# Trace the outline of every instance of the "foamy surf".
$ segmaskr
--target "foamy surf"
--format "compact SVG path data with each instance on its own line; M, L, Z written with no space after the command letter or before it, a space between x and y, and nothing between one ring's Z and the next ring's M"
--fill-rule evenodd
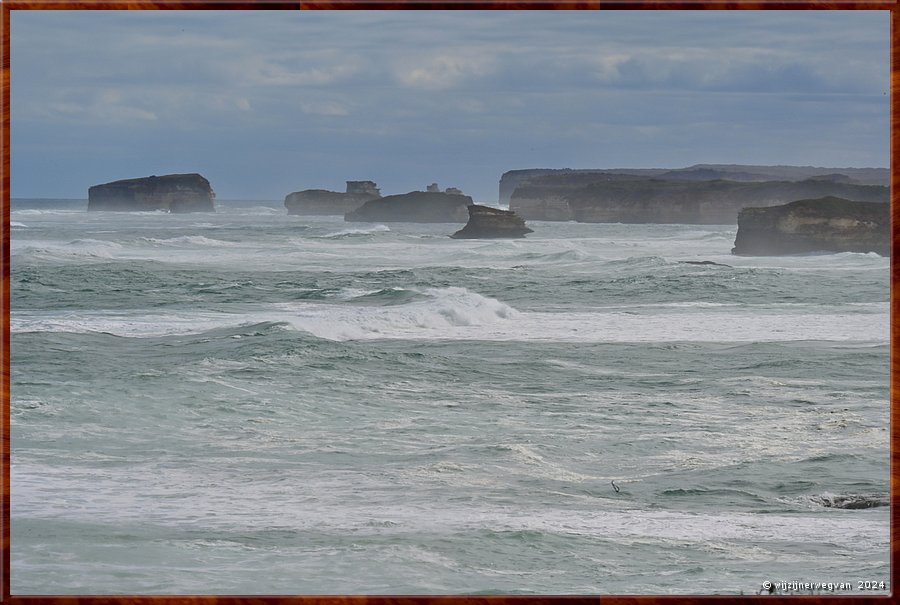
M56 576L58 592L86 592L65 578L90 578L99 591L140 592L159 576L155 562L173 561L182 574L158 589L192 593L208 581L234 594L250 584L229 583L248 569L285 582L266 585L286 592L325 593L355 577L354 590L397 594L397 591L632 590L634 577L650 578L644 589L721 591L722 564L733 565L729 590L758 591L760 578L782 568L790 578L818 570L864 570L867 577L889 571L887 481L888 260L864 256L746 258L730 256L725 227L540 223L523 241L464 241L450 239L447 225L391 223L389 233L372 224L345 224L340 217L285 217L226 205L218 215L69 214L12 217L29 226L12 233L14 471L14 558L22 593L46 591L47 576L32 571L40 566L62 569L54 553L69 553L67 576ZM393 593L378 582L413 569ZM423 584L431 560L450 573ZM118 559L124 548L147 563L140 569ZM216 555L217 569L210 573L196 553ZM733 266L686 266L681 261L710 261ZM822 534L842 547L820 549ZM347 573L368 569L374 580Z
M140 241L148 243L155 246L178 247L188 246L195 247L231 247L240 246L240 243L210 238L204 236L192 235L181 236L170 238L140 238Z
M391 232L390 228L386 225L381 224L377 224L369 228L356 228L346 229L334 232L318 237L324 239L331 239L356 236L361 236L370 235L378 233Z
M89 313L57 317L31 317L26 310L12 316L11 331L107 332L121 336L142 337L199 333L216 328L241 326L262 322L278 322L325 339L341 341L378 339L531 341L599 343L604 342L768 342L828 340L839 342L888 342L888 309L879 304L868 312L811 314L770 308L767 313L702 306L693 312L680 312L677 308L603 309L596 312L522 312L500 300L459 287L421 289L397 289L373 291L350 289L335 293L333 302L294 302L240 307L232 312L175 311L164 315Z

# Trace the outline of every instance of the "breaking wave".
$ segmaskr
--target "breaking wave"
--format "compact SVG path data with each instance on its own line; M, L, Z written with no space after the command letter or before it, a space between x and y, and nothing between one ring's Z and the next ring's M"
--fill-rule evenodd
M140 238L140 240L156 246L182 246L186 245L193 246L201 246L232 247L239 246L239 243L209 238L204 236L190 235L188 236L180 236L172 238Z
M348 237L370 235L383 232L389 232L390 228L386 225L378 224L371 227L362 229L346 229L320 236L319 239L335 239Z
M86 313L69 316L29 316L20 313L13 317L11 331L16 332L45 332L106 333L127 337L153 337L202 333L215 329L250 325L265 322L281 323L293 329L308 332L320 338L339 341L387 338L403 339L478 338L480 334L478 327L512 319L518 316L518 311L498 300L458 287L413 290L379 291L356 297L357 301L370 297L407 297L408 301L400 304L365 305L315 302L281 303L233 312L172 312L164 314L126 315L102 312ZM454 328L474 328L461 334L454 332Z

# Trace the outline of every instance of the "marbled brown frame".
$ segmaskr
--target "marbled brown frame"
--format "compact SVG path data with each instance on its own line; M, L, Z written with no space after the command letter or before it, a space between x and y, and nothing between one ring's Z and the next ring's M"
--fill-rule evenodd
M900 160L895 152L900 141L900 0L741 0L725 1L683 0L672 2L629 0L550 1L546 0L393 0L319 0L288 2L277 0L136 0L0 0L0 90L0 149L3 155L0 164L0 321L0 489L0 601L24 605L452 605L658 605L714 605L737 602L751 604L772 600L807 605L840 605L885 605L899 602L892 593L867 596L691 596L452 596L282 595L260 596L219 595L121 596L117 595L17 596L10 595L10 174L10 10L171 10L198 9L242 10L258 8L272 10L408 9L575 10L631 9L636 10L889 10L891 14L891 86L890 107L891 141L891 192L896 193L900 184ZM894 287L900 280L900 238L897 233L900 223L900 204L891 197L892 242L890 312L890 535L891 587L898 586L897 555L900 548L900 414L898 395L900 388L900 292Z

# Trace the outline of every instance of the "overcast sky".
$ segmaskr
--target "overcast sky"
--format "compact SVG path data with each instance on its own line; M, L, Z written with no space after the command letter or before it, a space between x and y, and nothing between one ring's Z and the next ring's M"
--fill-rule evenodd
M527 11L296 11L11 11L11 196L86 198L88 186L123 178L196 171L209 178L220 199L281 199L289 192L309 188L344 189L344 180L375 180L386 194L422 189L430 182L459 187L480 201L496 201L498 180L505 170L534 167L608 168L623 167L682 167L697 163L791 164L836 167L889 166L889 13L885 11Z

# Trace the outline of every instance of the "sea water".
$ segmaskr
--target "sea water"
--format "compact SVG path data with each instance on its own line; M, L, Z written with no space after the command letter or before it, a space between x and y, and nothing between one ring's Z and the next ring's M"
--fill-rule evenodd
M289 216L278 201L219 202L217 214L87 213L85 201L13 201L12 210L11 588L13 593L561 594L692 593L757 594L765 582L848 583L835 593L889 592L888 491L889 259L870 254L732 257L735 226L528 223L535 231L523 240L453 240L457 224L347 223L340 217Z

